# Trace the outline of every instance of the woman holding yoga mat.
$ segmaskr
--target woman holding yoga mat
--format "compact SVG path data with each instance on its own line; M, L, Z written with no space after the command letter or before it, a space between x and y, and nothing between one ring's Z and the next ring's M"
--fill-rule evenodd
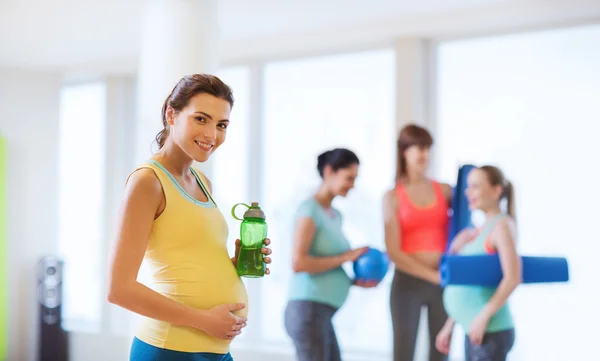
M466 361L504 361L512 347L515 339L514 325L507 301L509 297L521 281L521 260L516 251L515 242L514 198L512 184L505 179L501 170L493 166L484 166L474 169L469 173L466 192L470 209L478 209L485 213L486 221L479 230L464 230L453 240L450 251L462 255L499 254L503 277L497 288L473 286L449 285L444 289L444 306L450 317L438 335L436 341L436 347L443 353L448 353L454 324L459 323L465 331L465 351ZM507 215L500 210L501 199L507 199Z
M413 361L422 305L428 308L428 324L430 339L434 340L447 318L443 305L438 268L441 257L446 250L449 220L448 211L453 192L449 185L440 183L427 177L426 173L428 166L433 138L425 128L410 123L402 129L397 142L398 160L396 182L396 186L385 194L383 202L385 241L388 254L396 269L392 283L390 297L390 306L393 330L393 361ZM432 341L429 351L429 361L441 361L447 357L439 352Z

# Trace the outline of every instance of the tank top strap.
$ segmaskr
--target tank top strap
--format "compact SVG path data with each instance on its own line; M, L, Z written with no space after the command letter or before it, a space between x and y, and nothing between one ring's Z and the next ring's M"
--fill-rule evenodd
M204 175L199 171L191 167L191 171L196 181L200 186L203 192L207 195L208 201L206 202L202 202L197 200L188 194L180 185L171 173L158 162L151 159L149 159L138 166L135 170L131 172L127 179L128 181L132 174L141 169L152 169L161 184L161 187L168 204L177 203L183 201L189 202L210 208L216 208L217 206L207 185L207 181Z
M405 204L408 196L404 187L401 183L398 182L395 187L395 192L399 203L401 204Z
M139 165L131 172L127 178L126 183L128 182L130 178L133 174L141 169L151 169L155 175L158 179L160 183L166 199L171 199L179 193L175 185L177 181L170 179L170 173L166 172L163 166L153 160L149 160L144 162Z
M494 228L499 221L505 217L506 217L506 214L502 213L501 213L497 215L488 220L483 226L483 227L480 233L486 233L486 237Z
M218 207L217 203L216 202L208 185L208 180L204 174L199 170L193 167L192 166L191 170L200 186L211 201Z
M446 202L446 197L439 182L435 181L436 180L431 180L434 191L439 202Z
M507 215L501 213L486 221L486 222L482 227L476 239L476 243L481 243L485 247L488 252L490 251L489 247L490 247L487 241L491 232L499 221Z

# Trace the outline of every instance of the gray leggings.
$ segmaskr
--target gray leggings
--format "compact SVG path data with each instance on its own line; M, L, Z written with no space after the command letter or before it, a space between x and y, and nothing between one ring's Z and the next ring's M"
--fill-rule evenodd
M447 317L443 304L441 287L396 270L392 283L390 297L390 306L393 330L393 361L413 361L422 306L426 306L428 311L429 351L429 361L443 361L447 359L445 355L436 350L435 343L436 337L446 321Z
M515 331L513 329L494 332L490 332L485 334L481 345L475 345L471 344L468 334L465 338L465 355L466 361L505 361L508 354L514 344L515 338Z
M297 360L300 361L341 361L340 349L337 340L333 326L332 319L337 309L331 306L317 302L295 300L289 302L286 308L284 318L286 331L293 341L295 347Z

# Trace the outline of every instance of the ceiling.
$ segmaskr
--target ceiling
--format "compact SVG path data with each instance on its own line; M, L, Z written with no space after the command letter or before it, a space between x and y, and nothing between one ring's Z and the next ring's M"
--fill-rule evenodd
M555 24L600 20L600 0L335 0L219 0L219 20L226 57L241 58L281 52L299 51L305 48L347 46L379 41L388 41L399 35L438 36L520 27L524 28ZM0 0L0 66L48 68L76 68L101 64L105 69L132 68L139 50L142 7L148 0ZM199 16L198 24L203 25Z

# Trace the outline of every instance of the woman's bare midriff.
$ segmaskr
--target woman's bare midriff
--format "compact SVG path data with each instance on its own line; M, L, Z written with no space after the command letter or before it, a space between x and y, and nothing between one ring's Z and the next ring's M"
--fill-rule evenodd
M437 252L416 252L414 253L410 253L409 255L432 269L438 270L440 261L442 254L443 253Z

